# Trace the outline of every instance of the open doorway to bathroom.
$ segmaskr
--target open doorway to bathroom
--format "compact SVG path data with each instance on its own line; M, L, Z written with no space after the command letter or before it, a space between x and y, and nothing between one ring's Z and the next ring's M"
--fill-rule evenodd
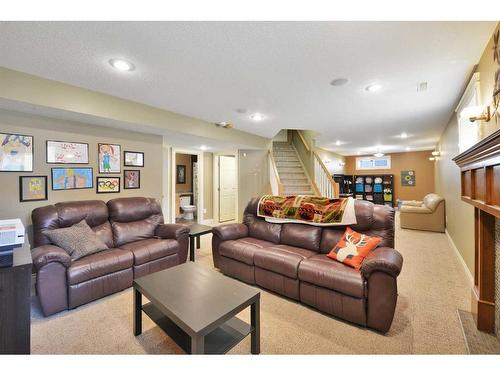
M173 174L172 176L173 198L172 207L173 221L177 223L183 223L187 224L201 222L200 216L201 196L202 194L200 190L202 156L200 153L178 150L174 150L172 159L173 163L172 170Z

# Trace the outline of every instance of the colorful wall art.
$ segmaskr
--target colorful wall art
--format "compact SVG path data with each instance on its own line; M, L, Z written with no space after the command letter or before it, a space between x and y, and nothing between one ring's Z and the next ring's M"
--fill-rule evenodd
M99 173L121 173L121 146L114 144L106 144L98 143L98 155L99 169Z
M0 133L0 172L8 171L9 172L33 172L33 137L28 135L13 134L5 133Z
M52 190L63 190L78 189L93 188L93 168L52 168Z

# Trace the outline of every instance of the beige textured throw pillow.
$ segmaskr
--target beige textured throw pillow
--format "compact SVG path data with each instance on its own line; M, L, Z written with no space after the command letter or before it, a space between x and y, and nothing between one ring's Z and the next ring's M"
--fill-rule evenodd
M65 250L70 256L73 261L97 252L108 249L108 246L103 241L102 242L88 225L84 219L82 221L70 227L50 230L47 230L43 232L50 240L51 242Z

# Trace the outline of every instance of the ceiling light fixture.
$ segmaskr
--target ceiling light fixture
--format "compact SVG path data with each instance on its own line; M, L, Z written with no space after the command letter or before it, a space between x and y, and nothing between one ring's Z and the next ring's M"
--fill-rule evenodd
M366 91L371 92L375 92L379 91L382 87L382 85L380 84L371 84L365 87L365 89Z
M401 133L401 137L402 139L406 139L408 136L406 132L402 132L404 133Z
M433 151L431 154L434 156L439 156L440 154L440 152L438 151Z
M120 71L131 71L135 69L135 65L132 63L122 59L109 59L109 64L114 68Z
M405 147L407 148L404 150L409 151L412 149L410 147Z
M432 161L436 160L436 158L434 157L429 157L429 160Z
M373 155L376 157L383 157L385 154L381 152L378 152Z
M342 86L343 86L350 82L348 78L338 78L333 80L329 83L333 86L337 86L335 87Z
M339 140L338 139L335 143L336 146L338 146L342 145L342 142Z
M203 151L208 149L208 147L204 145L201 145L200 147L201 148L199 149Z
M258 122L263 121L265 117L264 116L263 114L256 112L257 113L253 113L250 117L250 119L256 122Z

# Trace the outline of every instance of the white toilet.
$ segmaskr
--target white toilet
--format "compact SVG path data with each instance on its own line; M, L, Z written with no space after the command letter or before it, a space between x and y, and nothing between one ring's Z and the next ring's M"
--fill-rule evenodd
M181 196L180 199L180 206L182 210L183 214L183 218L186 220L193 220L194 218L194 213L196 210L196 206L194 205L190 205L191 197L189 196Z

